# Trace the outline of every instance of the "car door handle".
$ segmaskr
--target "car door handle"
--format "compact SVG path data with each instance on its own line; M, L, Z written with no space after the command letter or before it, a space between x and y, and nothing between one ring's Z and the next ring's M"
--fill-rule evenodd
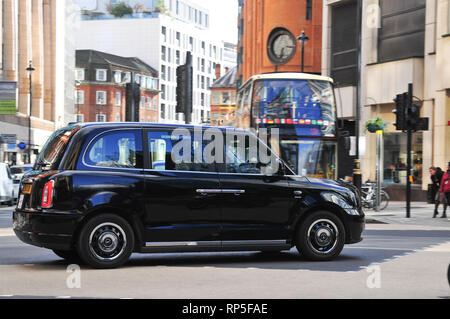
M245 190L239 189L196 189L196 193L200 193L199 194L204 196L208 194L221 194L219 193L228 194L236 194L234 195L244 194L245 192Z
M206 196L208 194L219 194L223 191L220 189L196 189L196 192L203 196Z

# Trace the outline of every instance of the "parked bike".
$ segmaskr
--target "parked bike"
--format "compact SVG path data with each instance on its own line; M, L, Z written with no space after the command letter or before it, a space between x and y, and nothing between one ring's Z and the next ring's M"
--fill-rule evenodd
M373 209L375 208L376 204L376 183L368 181L361 186L361 202L364 208ZM388 206L390 198L386 191L383 190L383 187L381 187L380 194L379 210L383 210Z
M376 204L376 183L369 180L361 186L361 190L360 195L361 203L364 208L374 209ZM380 204L379 209L384 210L388 206L390 198L386 191L383 190L383 186L380 192ZM348 184L352 184L352 182L344 179L338 179L342 182Z

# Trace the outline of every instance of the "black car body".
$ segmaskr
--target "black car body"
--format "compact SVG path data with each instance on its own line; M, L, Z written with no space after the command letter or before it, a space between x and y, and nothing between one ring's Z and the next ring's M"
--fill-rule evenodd
M79 257L91 266L101 268L116 267L124 263L132 252L183 252L253 250L286 250L296 245L301 254L313 260L328 260L337 256L345 244L360 242L365 223L357 191L351 186L333 181L296 176L281 162L278 170L272 174L261 174L256 165L237 161L231 144L225 144L224 154L233 158L229 163L177 162L170 154L175 148L173 132L179 126L141 123L85 123L66 127L54 133L43 148L32 170L26 173L21 182L18 203L13 215L15 233L23 242L54 250L59 256L69 259ZM180 126L194 137L195 131L205 132L206 127ZM192 141L193 153L206 149L204 145ZM220 133L230 130L239 136L245 136L246 131L221 128Z

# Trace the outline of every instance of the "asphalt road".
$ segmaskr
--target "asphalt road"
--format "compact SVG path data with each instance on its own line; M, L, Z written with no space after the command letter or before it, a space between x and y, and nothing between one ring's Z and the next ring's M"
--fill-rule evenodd
M122 268L110 270L94 270L82 265L79 271L48 250L24 244L15 237L11 229L11 208L1 206L0 211L0 298L42 297L49 298L146 298L207 299L212 298L235 299L250 298L287 299L310 298L445 298L450 299L450 287L447 280L447 271L450 261L450 227L439 227L395 224L367 224L363 242L353 245L347 245L336 260L329 262L312 262L301 259L295 249L285 252L271 254L255 252L216 253L154 254L133 254L129 262Z

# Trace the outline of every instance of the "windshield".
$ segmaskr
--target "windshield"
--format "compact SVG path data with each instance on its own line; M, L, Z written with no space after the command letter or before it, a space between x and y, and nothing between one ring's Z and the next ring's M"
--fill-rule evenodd
M282 139L280 145L281 157L286 163L297 175L311 177L331 179L336 179L337 175L336 166L337 146L336 142L324 140L310 140L306 139L298 140L292 140Z
M252 102L252 118L255 124L263 127L267 125L278 127L287 132L279 132L283 135L336 137L336 110L334 97L331 82L320 80L314 80L296 79L292 80L284 79L279 80L272 79L270 80L259 80L255 81Z
M49 138L39 154L36 163L37 166L44 167L47 169L54 169L58 162L61 158L66 146L71 138L75 132L76 132L81 128L78 126L69 126L56 131Z

